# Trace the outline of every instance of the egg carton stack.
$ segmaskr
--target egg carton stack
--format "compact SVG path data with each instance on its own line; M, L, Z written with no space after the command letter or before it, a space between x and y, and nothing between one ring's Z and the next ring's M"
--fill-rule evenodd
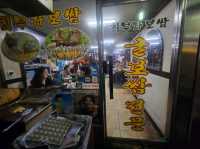
M59 146L63 143L65 135L66 135L72 124L71 121L63 117L54 117L52 116L42 122L31 130L25 137L26 141L29 142L36 142L43 143L51 145L55 145Z

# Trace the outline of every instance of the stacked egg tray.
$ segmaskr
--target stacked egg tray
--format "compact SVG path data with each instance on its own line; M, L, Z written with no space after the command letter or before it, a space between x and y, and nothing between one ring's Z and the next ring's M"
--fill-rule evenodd
M40 125L38 125L32 129L31 130L26 136L26 141L34 143L33 142L43 143L51 145L58 145L58 146L62 145L65 136L70 128L72 124L71 121L63 117L56 117L50 116L49 118L40 123Z

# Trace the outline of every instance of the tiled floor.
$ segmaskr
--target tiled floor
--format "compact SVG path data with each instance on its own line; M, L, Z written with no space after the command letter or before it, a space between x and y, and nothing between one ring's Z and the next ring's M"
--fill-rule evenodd
M110 99L109 97L109 93L108 84L109 82L107 78L105 83L106 93L106 105L107 133L108 136L111 137L129 138L136 139L156 139L156 140L160 138L160 136L159 134L153 126L151 121L149 119L146 114L144 114L145 122L145 124L144 131L139 131L141 132L135 131L130 128L132 126L124 126L124 122L129 121L129 117L133 116L125 106L125 101L130 100L135 100L131 93L128 90L124 89L115 89L114 87L114 99Z

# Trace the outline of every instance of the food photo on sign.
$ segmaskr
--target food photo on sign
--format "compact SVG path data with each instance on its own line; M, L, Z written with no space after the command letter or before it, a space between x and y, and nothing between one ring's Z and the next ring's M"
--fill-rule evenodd
M15 62L17 64L22 64L25 72L26 78L25 77L26 82L25 86L29 88L44 88L52 86L63 85L69 85L70 88L74 88L78 85L80 89L83 85L81 83L96 83L98 82L97 71L98 73L97 60L97 55L95 56L95 51L90 51L90 39L88 35L79 29L70 27L68 28L57 28L46 36L42 36L31 29L27 27L23 29L16 28L14 32L6 32L1 45L2 49L2 54L11 61ZM16 71L9 70L7 71L12 71L13 76L15 75ZM9 79L12 79L12 76L9 76ZM94 86L93 84L90 86Z
M5 76L6 79L21 79L23 73L25 82L24 84L16 85L24 88L44 88L54 86L63 86L69 85L69 88L83 87L92 88L94 85L96 88L98 81L98 66L97 62L98 57L97 50L96 29L93 25L92 28L88 22L95 22L96 14L91 12L96 12L95 7L92 8L83 2L76 2L71 5L67 5L62 1L56 1L54 4L54 8L51 14L27 17L18 15L6 17L2 16L0 18L0 26L3 31L8 32L5 36L5 38L2 43L2 54L17 66L13 65L11 67L5 68L5 74L12 73L12 76ZM92 1L91 4L96 5Z
M9 144L16 140L13 144L25 148L30 148L47 146L50 148L87 148L87 142L89 138L92 123L101 124L102 120L100 108L99 88L98 53L98 44L95 25L96 21L96 1L91 0L89 5L82 0L74 1L69 1L57 0L52 2L55 4L50 14L40 14L26 17L20 14L17 16L10 16L6 17L0 16L0 32L2 33L0 37L0 63L3 67L1 72L4 76L2 77L5 84L5 88L13 88L9 90L0 89L0 99L0 106L5 105L6 107L1 109L7 109L0 116L7 118L7 115L3 116L7 112L14 123L22 120L23 124L27 129L13 138ZM52 130L59 129L57 124L64 126L59 128L62 134L53 132L52 137ZM89 22L93 22L94 26L91 27ZM37 119L33 124L31 121ZM39 116L44 114L43 118ZM6 149L11 147L2 147ZM66 125L61 124L63 121ZM7 104L10 104L8 109ZM70 120L69 123L66 119ZM43 125L44 123L49 126Z
M69 60L75 59L85 55L84 54L86 53L89 46L90 41L88 36L84 33L78 29L72 28L59 28L57 29L48 35L47 35L45 43L50 54L53 54L50 56L52 56L58 59Z
M6 33L6 34L2 43L2 52L5 56L11 60L18 62L24 62L29 61L36 57L39 51L39 47L40 48L39 42L35 37L30 34L21 32L14 32L10 33Z

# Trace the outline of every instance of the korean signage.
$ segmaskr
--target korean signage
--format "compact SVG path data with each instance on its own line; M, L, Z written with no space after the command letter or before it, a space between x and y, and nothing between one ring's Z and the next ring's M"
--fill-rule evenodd
M146 77L149 73L146 68L147 68L147 58L146 53L148 45L148 44L143 37L136 37L133 41L133 43L131 43L127 44L123 47L131 49L131 56L133 60L130 62L128 64L129 69L125 74L128 78L127 82L124 84L124 88L129 89L133 95L136 99L132 101L126 101L126 107L133 115L134 116L130 117L130 121L123 124L126 126L131 126L132 129L136 131L140 131L144 130L144 124L145 126L144 117L144 100L140 98L137 96L145 94L145 91L146 87L151 87L151 83L149 83Z
M23 16L0 16L0 26L2 30L12 30L13 27L22 28L29 26L31 26L36 29L41 30L45 28L46 26L49 30L51 27L55 27L55 31L51 32L47 35L45 44L47 47L49 51L48 52L49 56L58 59L70 60L83 56L87 49L87 47L89 43L89 37L78 29L70 28L63 28L60 26L64 26L67 22L67 24L72 25L79 24L80 22L81 11L79 7L73 6L75 7L63 8L59 8L54 10L53 13L47 16L38 16L30 18L27 18ZM27 58L24 60L28 60ZM51 45L56 44L53 46Z
M79 24L80 20L81 11L80 8L75 6L75 7L66 8L63 10L59 9L55 9L52 14L47 16L48 17L42 16L38 16L30 18L27 18L23 16L0 16L0 26L2 30L11 30L12 28L12 24L14 27L18 27L23 28L29 25L35 27L35 28L39 28L44 27L45 24L48 24L54 26L62 25L63 21L65 21L69 24ZM61 18L64 17L64 19Z
M153 19L141 21L134 21L136 20L131 21L117 22L112 25L112 28L114 32L133 32L137 33L141 31L141 30L146 28L147 29L153 28L155 25L159 25L160 28L165 28L167 26L167 22L170 20L166 17L162 17L164 18L158 18L157 20Z

